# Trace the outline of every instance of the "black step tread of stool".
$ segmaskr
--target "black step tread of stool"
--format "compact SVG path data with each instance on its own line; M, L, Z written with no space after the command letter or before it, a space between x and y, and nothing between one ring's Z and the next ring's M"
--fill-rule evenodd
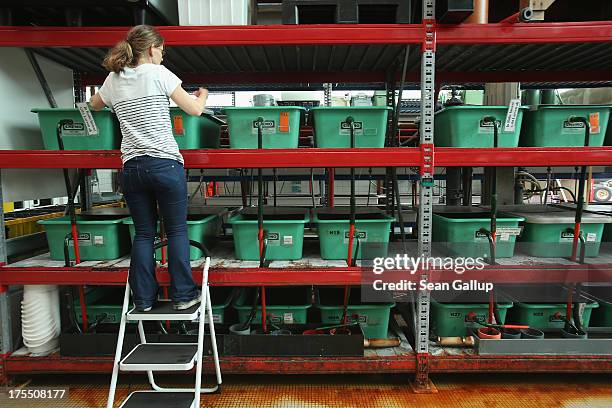
M150 312L140 312L135 309L128 311L128 319L147 320L157 320L153 317L160 315L165 315L161 320L194 320L197 316L200 303L198 303L187 309L183 310L174 310L172 301L165 300L161 301L157 301Z
M160 365L187 364L193 360L197 352L197 344L175 344L153 343L147 344L139 344L121 363L125 365L135 365L156 364Z
M190 408L194 399L194 392L165 392L143 391L138 391L131 393L121 406L121 408Z

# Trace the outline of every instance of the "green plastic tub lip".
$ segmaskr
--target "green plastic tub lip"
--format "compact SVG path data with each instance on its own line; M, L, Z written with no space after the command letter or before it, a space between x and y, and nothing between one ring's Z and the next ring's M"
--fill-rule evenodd
M386 110L391 111L392 109L391 107L385 106L332 106L328 107L322 106L318 106L320 107L314 107L310 109L310 111L323 110L348 110Z
M559 105L543 104L545 105L539 104L541 105L537 105L537 109L563 109L565 108L570 109L581 108L588 109L592 108L597 109L605 108L612 109L612 104L599 104L595 105L583 104L567 104Z
M432 214L436 217L442 218L446 220L451 223L461 223L482 222L490 222L490 218L453 218L447 217L443 215L437 214ZM521 222L526 220L522 217L516 216L517 217L508 216L504 214L498 214L497 218L497 222ZM453 214L459 214L458 212Z
M379 223L384 222L384 223L395 220L395 218L390 216L386 214L381 214L385 217L377 219L356 219L356 222L361 223ZM314 223L329 224L333 224L344 223L349 224L349 219L319 219L315 213L313 221Z
M217 214L212 214L210 215L209 215L204 218L197 220L187 220L187 224L202 224L207 222L217 217L219 215ZM133 225L133 221L132 217L127 217L122 220L124 224ZM192 214L195 215L199 215L197 214ZM159 225L159 220L158 223Z
M487 212L482 207L476 206L456 206L438 205L434 205L432 210L433 214L446 214L467 213L465 214L474 213L483 213ZM418 212L418 207L416 207L416 208Z
M449 106L435 113L438 114L447 110L451 110L474 109L481 109L485 110L488 109L508 109L508 105L459 105L455 106ZM529 108L526 106L520 106L519 109L526 110Z
M84 220L80 219L78 214L77 216L77 225L80 224L86 225L87 224L93 225L94 224L116 224L125 223L126 218L106 219ZM66 216L57 218L47 219L37 221L38 224L47 225L67 225L71 224L69 216Z
M226 207L216 206L188 206L187 213L188 216L193 215L224 215L230 211Z
M281 111L292 110L306 111L306 108L299 106L254 106L252 107L224 107L223 110L225 111L254 110L277 110Z
M263 224L305 224L310 222L310 216L307 214L305 214L304 219L288 220L271 220L265 219ZM242 214L235 214L229 218L228 223L231 224L257 224L258 220L254 219L255 220L248 220L242 219Z
M509 214L524 218L525 223L536 224L575 224L575 216L573 212L569 211L563 211L547 213L540 213L524 212L516 211ZM584 213L583 212L581 222L585 224L601 224L612 223L612 217L598 214Z
M388 307L390 308L395 306L397 304L394 302L387 303L369 303L357 305L353 305L349 304L347 307L348 309L359 310L364 310L373 308L384 307ZM318 308L324 310L331 310L341 308L343 308L343 305L339 303L335 305L329 305L321 304L317 301L318 302L314 305Z
M521 307L529 309L534 309L549 308L553 307L558 308L565 308L568 306L564 303L526 303L519 301L514 300L514 306ZM598 308L599 306L598 302L594 300L589 298L587 299L591 302L585 303L585 307L593 309L594 308Z
M462 309L477 306L488 307L488 303L482 302L463 303L459 302L440 302L432 298L431 302L437 305L442 308L457 309L461 308ZM496 303L499 308L509 309L516 303L509 300L502 301L497 301Z
M78 108L63 107L59 107L57 108L33 108L32 107L31 112L35 113L44 112L69 112L71 113L78 112ZM98 111L92 111L92 113L99 112L104 112L113 113L110 109L106 107Z

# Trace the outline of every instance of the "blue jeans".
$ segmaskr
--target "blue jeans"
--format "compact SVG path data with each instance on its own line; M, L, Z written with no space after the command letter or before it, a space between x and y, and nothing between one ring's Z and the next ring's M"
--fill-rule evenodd
M183 165L178 161L147 156L139 156L128 161L124 164L121 180L124 197L130 210L135 229L135 235L132 247L129 280L136 306L145 308L154 304L157 298L158 288L155 273L156 265L154 251L154 243L158 221L157 206L162 214L168 245L168 267L171 278L171 288L170 295L173 301L189 301L197 295L197 288L193 278L189 258L189 243L187 231L187 186Z

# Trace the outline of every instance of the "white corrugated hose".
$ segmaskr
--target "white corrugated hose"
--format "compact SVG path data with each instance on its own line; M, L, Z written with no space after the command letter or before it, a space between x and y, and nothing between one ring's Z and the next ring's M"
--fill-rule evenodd
M28 285L24 287L23 300L21 304L22 330L23 341L29 352L36 354L43 354L48 353L57 348L59 344L60 324L59 289L56 285Z

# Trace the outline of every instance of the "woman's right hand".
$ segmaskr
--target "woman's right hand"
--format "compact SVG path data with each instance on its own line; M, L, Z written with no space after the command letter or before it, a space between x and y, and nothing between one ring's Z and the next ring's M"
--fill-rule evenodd
M203 98L205 101L207 98L209 93L207 89L203 88L200 87L199 89L194 92L194 95L198 98Z

